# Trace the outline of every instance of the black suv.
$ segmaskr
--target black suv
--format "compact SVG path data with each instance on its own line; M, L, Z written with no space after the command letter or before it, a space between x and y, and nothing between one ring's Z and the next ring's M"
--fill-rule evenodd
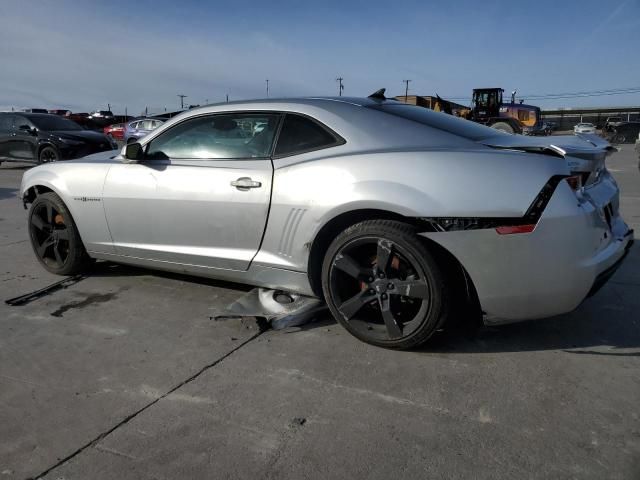
M12 161L40 163L77 158L99 152L119 148L114 140L101 133L85 130L74 122L56 115L48 114L16 113L0 113L0 161Z

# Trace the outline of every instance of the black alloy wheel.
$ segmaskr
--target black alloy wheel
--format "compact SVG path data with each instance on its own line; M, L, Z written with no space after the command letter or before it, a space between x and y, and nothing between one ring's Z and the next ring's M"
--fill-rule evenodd
M59 160L59 156L56 150L53 147L47 146L40 150L38 158L38 163L42 164L45 163L55 162L55 161Z
M351 334L368 343L391 348L410 348L426 341L444 322L446 314L446 293L438 266L410 226L402 223L393 221L378 220L359 223L344 232L330 245L323 270L323 289L330 308L335 317Z
M78 273L87 265L89 258L85 250L69 211L59 197L55 193L50 192L39 195L34 201L29 212L28 227L32 246L38 260L50 272L62 275L70 275Z

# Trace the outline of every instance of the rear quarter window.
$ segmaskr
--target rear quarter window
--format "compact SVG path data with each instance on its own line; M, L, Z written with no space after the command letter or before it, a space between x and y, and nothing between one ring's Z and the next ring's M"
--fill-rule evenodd
M285 117L278 139L274 155L279 157L297 154L331 147L345 143L343 139L323 125L312 119L302 115L288 113Z

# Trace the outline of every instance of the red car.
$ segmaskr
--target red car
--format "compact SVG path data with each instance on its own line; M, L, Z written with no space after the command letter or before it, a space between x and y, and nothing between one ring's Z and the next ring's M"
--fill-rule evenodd
M103 131L105 135L110 136L115 139L120 140L124 140L124 134L125 126L122 122L104 127Z

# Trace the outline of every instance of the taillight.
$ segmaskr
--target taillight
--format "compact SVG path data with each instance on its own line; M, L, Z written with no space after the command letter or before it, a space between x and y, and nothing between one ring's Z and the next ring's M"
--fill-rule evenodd
M573 175L571 176L570 176L565 179L571 188L575 191L579 190L582 186L582 177L579 175Z
M495 228L496 232L501 235L513 234L530 233L535 230L536 224L527 224L525 225L501 226Z

